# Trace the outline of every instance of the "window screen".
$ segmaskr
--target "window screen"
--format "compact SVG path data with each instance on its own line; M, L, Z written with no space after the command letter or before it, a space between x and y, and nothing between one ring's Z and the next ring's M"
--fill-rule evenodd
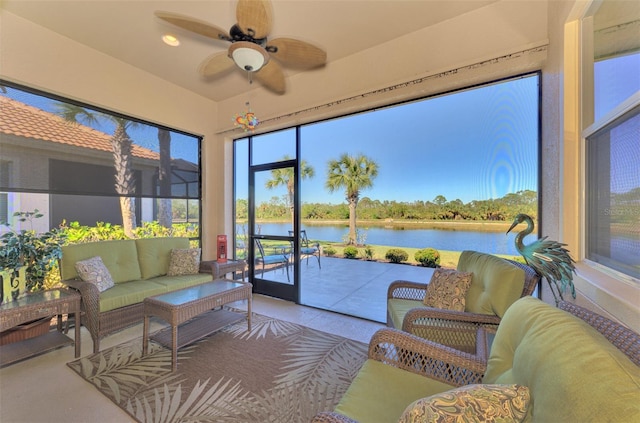
M142 121L88 105L79 103L28 88L0 81L0 207L0 220L8 220L14 212L38 209L46 213L51 227L70 221L90 226L102 222L113 224L131 223L134 228L146 222L158 221L167 228L174 222L199 223L201 191L200 152L201 137Z
M632 110L587 138L587 258L601 264L640 279L640 115L640 107L636 107Z

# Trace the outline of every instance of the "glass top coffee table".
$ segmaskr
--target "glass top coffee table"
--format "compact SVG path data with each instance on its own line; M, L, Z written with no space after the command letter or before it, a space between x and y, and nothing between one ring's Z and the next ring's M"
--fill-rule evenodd
M244 318L245 314L222 308L223 305L236 301L247 300L248 305L246 317L249 331L251 330L251 314L252 284L222 279L218 279L211 282L160 295L144 298L143 345L143 355L147 355L149 338L172 350L172 372L177 369L177 350ZM149 319L152 315L158 317L169 323L172 327L162 330L150 337L149 332Z

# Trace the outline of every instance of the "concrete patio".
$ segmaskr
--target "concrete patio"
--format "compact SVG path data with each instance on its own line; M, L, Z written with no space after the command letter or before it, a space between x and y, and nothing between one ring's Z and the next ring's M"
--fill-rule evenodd
M321 269L315 257L311 257L308 262L304 259L301 263L301 287L300 304L362 318L377 322L386 323L386 305L387 289L390 283L396 280L407 280L427 283L431 279L434 269L405 264L398 264L359 260L328 257L321 257ZM265 272L264 277L266 279L283 283L288 283L286 273L280 269ZM292 266L289 271L294 272Z

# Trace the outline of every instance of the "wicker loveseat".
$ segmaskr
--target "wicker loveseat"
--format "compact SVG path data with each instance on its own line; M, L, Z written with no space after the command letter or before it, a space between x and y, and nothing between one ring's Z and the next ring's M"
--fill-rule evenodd
M187 275L167 276L172 249L189 249L189 238L179 238L148 238L144 239L104 241L64 246L60 267L62 282L68 286L79 291L82 297L82 323L92 335L94 353L100 350L100 341L103 337L128 326L142 322L143 316L143 302L144 298L208 282L213 279L211 271ZM83 281L79 277L75 267L76 262L98 256L101 258L116 285L100 293L95 284Z
M474 352L477 329L481 327L496 329L508 307L519 298L531 295L541 278L527 265L488 254L474 251L463 251L459 259L457 271L472 272L472 281L465 297L466 302L464 311L456 311L440 309L424 306L423 301L428 283L399 280L392 282L388 288L387 303L387 325L465 352Z
M478 354L473 355L452 349L395 329L381 329L371 338L367 360L333 412L321 413L314 418L314 423L331 422L390 423L399 421L406 407L419 399L442 393L451 394L458 387L469 384L516 384L528 387L530 399L523 422L633 422L640 421L640 335L587 309L563 302L558 309L532 297L518 299L507 311L495 334L486 368L481 356L488 345L480 341Z

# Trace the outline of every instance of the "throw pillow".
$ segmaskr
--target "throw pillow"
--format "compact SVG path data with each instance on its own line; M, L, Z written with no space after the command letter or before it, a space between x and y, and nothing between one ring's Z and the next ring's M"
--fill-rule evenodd
M88 282L95 284L98 288L99 292L102 292L114 286L114 282L110 273L104 264L100 256L96 256L88 259L76 262L75 267L76 271L82 280Z
M472 272L462 272L452 269L446 269L438 268L435 271L426 289L426 293L423 302L427 306L442 309L461 311L465 311L465 297L472 280Z
M170 262L168 272L169 276L197 274L199 272L201 249L199 248L193 248L191 249L172 249L171 251Z
M406 408L398 423L429 423L458 421L471 422L522 422L526 416L530 398L529 390L526 386L520 385L476 384L478 385L469 385L417 400Z

